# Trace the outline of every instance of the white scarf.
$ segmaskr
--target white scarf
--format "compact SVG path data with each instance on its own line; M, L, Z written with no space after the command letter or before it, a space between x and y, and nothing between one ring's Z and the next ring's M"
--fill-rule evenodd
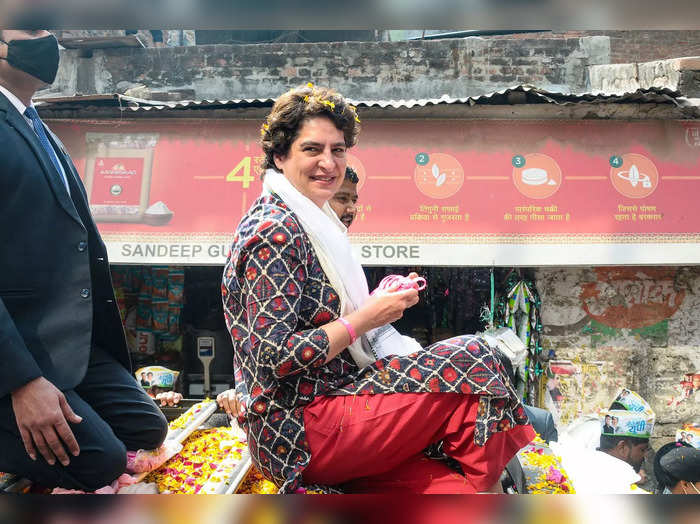
M264 174L263 185L263 195L274 194L283 200L298 218L312 245L323 270L340 299L342 317L360 308L369 297L367 280L361 265L347 237L347 230L327 202L320 208L295 188L283 174L269 168ZM359 368L363 368L388 355L407 355L423 349L413 338L401 336L389 323L360 336L348 349Z

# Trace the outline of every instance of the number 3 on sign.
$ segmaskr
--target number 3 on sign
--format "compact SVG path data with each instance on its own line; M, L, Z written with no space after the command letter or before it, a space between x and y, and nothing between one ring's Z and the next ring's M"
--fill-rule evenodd
M226 177L226 182L241 182L243 190L250 187L250 183L256 179L251 174L251 157L247 156L242 159ZM242 169L243 173L239 174Z

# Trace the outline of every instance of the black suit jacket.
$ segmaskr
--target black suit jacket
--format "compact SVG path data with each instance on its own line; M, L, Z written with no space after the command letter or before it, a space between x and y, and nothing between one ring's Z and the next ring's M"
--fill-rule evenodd
M70 196L34 132L12 104L0 92L0 243L2 250L0 256L0 398L38 376L44 376L60 389L71 389L80 383L86 372L91 344L99 345L111 353L130 370L129 356L111 281L106 250L89 211L87 195L73 164L61 141L49 132L50 139L67 175L71 189Z

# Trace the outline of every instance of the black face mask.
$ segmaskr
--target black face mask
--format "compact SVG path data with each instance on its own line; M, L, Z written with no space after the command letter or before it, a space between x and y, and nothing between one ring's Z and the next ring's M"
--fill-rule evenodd
M53 84L58 70L59 62L59 51L57 39L52 35L48 36L36 39L14 40L7 42L0 40L8 46L6 59L10 65L17 69L21 70L48 84Z

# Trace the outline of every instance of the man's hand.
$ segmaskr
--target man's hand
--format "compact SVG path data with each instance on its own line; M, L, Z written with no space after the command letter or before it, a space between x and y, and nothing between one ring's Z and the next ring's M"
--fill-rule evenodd
M67 422L75 424L82 422L82 417L76 415L68 404L63 393L50 382L43 377L39 377L12 392L11 397L14 414L26 451L32 460L36 460L37 448L41 454L50 465L54 465L57 457L63 466L67 466L70 461L63 444L74 456L78 456L80 448Z
M156 394L156 401L160 401L160 406L168 406L172 407L178 404L182 400L183 396L179 393L172 391L164 392Z

